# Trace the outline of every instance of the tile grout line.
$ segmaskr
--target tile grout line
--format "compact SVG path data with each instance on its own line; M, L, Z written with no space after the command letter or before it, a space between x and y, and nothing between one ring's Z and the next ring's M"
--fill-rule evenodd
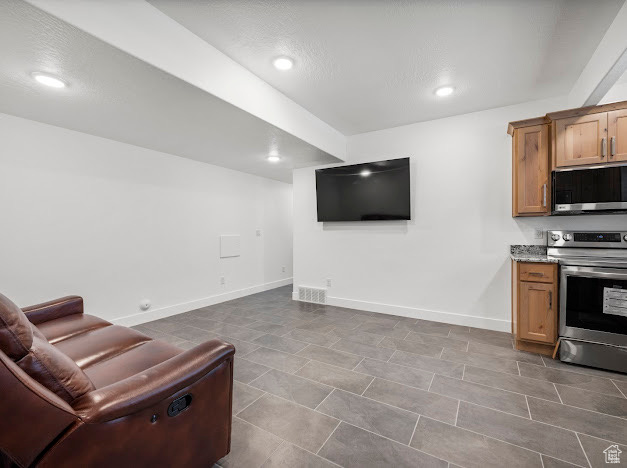
M584 448L579 437L579 433L575 432L575 435L579 443L580 447L582 450L590 468L592 467L592 465Z
M418 423L420 419L421 415L419 414L415 424L408 444L411 448L411 441L413 440L417 427Z
M262 390L263 393L249 404L247 405L235 414L232 416L234 417L241 413L264 396L268 393ZM258 389L255 387L251 387L256 389Z
M429 386L426 391L429 392L430 392L430 389L434 380L436 374L434 372L430 382ZM431 393L436 393L434 392L433 392Z
M315 411L319 410L318 409L327 398L337 390L335 387L330 387L334 389L333 390L329 392L321 402L314 408L312 409ZM324 414L323 412L322 414Z
M342 420L340 419L334 429L329 435L325 441L324 441L320 447L315 453L317 456L319 453L333 435L342 422Z
M280 438L279 438L281 441L273 451L272 449L272 451L266 459L258 465L258 468L261 468L272 456L273 455L286 443L290 443L286 441Z
M455 421L453 425L453 426L457 427L457 423L458 419L459 411L461 403L461 400L458 400L458 403L456 412Z
M553 387L554 387L558 397L561 404L564 404L560 394L559 393L559 392L555 383L553 383Z
M361 357L363 358L350 370L353 371L365 360L365 357Z
M627 398L627 396L620 388L616 382L612 379L610 379L610 380L618 390L623 396L625 398Z
M376 377L372 379L368 385L360 395L363 396L364 396L365 393L372 384L374 381Z
M531 415L530 408L527 395L524 395L527 408L530 420L534 420L533 419Z

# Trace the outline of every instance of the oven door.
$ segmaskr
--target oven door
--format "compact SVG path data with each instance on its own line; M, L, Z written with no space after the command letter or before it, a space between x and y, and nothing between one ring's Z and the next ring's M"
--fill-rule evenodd
M585 266L561 266L560 299L560 336L620 346L627 346L627 269Z
M553 194L552 198L553 208L553 214L559 214L601 211L622 211L627 210L627 166L613 166L607 167L562 170L553 172Z

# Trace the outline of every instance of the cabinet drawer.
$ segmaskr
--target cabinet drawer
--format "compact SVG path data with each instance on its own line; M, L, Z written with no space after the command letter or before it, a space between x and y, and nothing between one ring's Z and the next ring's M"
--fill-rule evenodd
M555 270L556 265L543 263L521 263L519 266L519 281L553 283Z

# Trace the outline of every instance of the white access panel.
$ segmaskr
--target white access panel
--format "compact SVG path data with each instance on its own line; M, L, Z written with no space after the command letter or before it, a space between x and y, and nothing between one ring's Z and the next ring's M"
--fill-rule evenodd
M235 257L240 256L240 235L220 235L220 258Z

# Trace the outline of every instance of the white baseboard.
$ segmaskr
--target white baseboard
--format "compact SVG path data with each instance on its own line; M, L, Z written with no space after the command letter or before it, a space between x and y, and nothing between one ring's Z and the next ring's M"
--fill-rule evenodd
M380 313L453 324L506 332L511 332L511 321L507 320L495 319L477 316L465 315L447 312L414 308L410 307L379 303L327 296L327 305ZM292 300L298 300L298 292L292 292Z
M285 279L253 286L188 302L169 306L114 319L110 321L116 325L133 326L159 319L220 303L253 294L288 285L292 283L292 278Z

